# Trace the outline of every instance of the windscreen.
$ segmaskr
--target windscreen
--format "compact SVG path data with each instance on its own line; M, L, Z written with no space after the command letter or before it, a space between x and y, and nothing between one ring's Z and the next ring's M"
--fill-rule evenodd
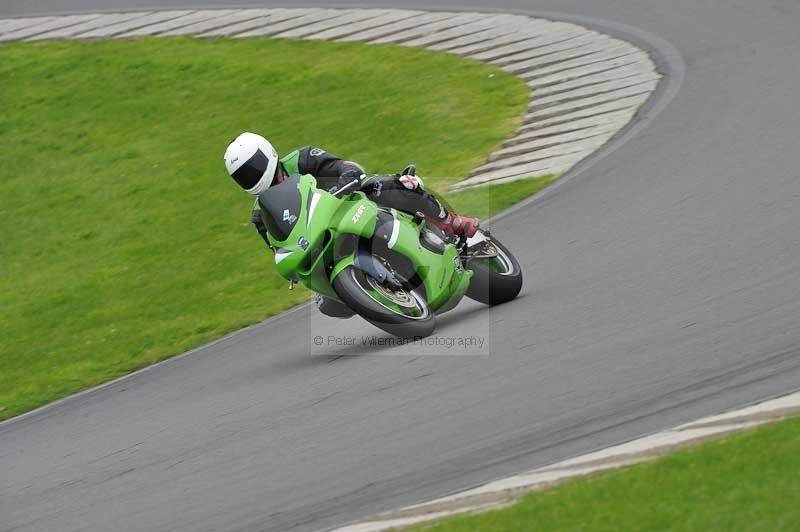
M298 186L300 179L299 174L286 178L283 183L271 187L259 194L258 198L262 219L269 233L274 238L281 241L286 240L291 232L300 216L301 198Z

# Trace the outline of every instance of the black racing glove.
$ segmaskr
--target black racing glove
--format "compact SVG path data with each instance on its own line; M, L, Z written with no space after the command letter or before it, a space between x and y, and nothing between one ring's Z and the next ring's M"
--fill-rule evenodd
M338 179L337 184L329 189L329 192L333 194L347 186L347 190L348 193L354 192L360 189L362 173L356 170L347 170ZM354 185L350 183L355 183Z
M268 238L268 232L266 227L263 222L260 210L256 209L252 211L251 221L258 233L262 238L271 251L275 251Z

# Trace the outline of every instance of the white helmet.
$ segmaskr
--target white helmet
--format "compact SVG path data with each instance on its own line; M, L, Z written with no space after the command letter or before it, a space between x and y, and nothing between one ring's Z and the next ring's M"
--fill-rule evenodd
M248 132L244 132L231 142L227 148L224 157L225 164L228 172L241 187L250 193L256 195L267 189L273 182L278 162L278 156L277 152L270 142L262 136Z

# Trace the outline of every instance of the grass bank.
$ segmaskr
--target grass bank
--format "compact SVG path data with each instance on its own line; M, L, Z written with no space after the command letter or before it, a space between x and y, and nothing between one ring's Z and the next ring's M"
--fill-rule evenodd
M227 143L242 130L264 132L282 153L310 143L364 164L370 172L395 172L413 160L431 188L441 190L474 167L517 128L526 107L528 90L523 82L496 69L448 55L398 47L266 40L149 39L126 41L9 43L0 46L0 267L0 420L184 351L297 304L309 296L304 290L286 291L286 283L274 273L272 258L248 223L251 202L225 174L221 156ZM543 187L547 179L498 188L487 202L485 190L459 193L450 200L466 212L486 216Z
M659 460L572 481L553 489L528 495L518 503L508 508L476 515L450 518L431 525L415 527L409 530L430 532L581 531L650 531L654 530L727 532L732 530L777 531L797 530L800 517L800 419L789 419L719 441L680 451Z

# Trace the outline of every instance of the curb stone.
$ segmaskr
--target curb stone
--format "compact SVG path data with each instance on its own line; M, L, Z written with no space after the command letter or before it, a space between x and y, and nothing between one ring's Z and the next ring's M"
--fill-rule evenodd
M490 155L488 160L450 188L461 189L564 173L608 142L636 116L636 112L654 93L662 77L648 53L626 41L568 22L558 22L524 15L384 9L276 8L272 9L215 9L52 16L0 19L0 42L17 40L130 38L144 36L191 35L202 38L217 36L240 38L260 36L309 40L349 41L426 48L486 62L523 79L531 89L529 109L518 132Z

